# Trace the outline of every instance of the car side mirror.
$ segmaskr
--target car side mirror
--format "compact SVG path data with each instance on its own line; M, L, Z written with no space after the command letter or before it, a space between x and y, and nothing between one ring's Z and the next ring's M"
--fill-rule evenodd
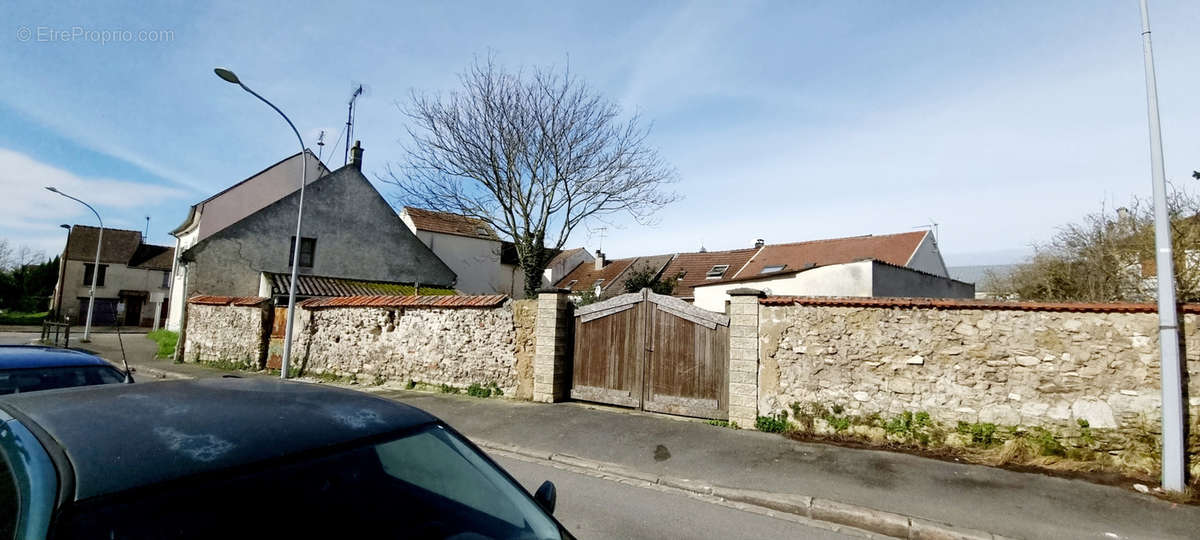
M534 495L534 500L548 513L553 514L556 504L556 487L551 481L545 481L538 489Z

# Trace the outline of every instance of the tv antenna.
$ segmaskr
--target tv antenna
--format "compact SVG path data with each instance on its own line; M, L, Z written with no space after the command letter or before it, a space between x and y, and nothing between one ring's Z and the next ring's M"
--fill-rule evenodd
M145 218L146 221L145 232L143 236L144 239L148 238L148 234L150 222L151 217L147 215Z
M929 224L916 226L912 229L924 229L929 230L933 232L934 240L936 243L938 240L939 224L932 219L934 218L929 218Z
M603 242L606 235L607 227L599 227L595 229L599 238L599 242L598 251L603 252Z
M353 127L355 106L357 98L364 93L364 88L362 84L358 84L350 97L348 107L348 117L346 125L346 135L344 155L344 165L348 164L348 160L350 148L350 142L353 137Z

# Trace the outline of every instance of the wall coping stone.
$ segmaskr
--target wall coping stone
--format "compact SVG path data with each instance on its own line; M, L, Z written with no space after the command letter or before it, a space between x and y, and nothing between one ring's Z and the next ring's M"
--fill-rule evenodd
M960 310L993 310L1098 313L1157 313L1157 303L1104 303L1004 301L964 299L927 298L812 297L786 296L768 296L759 300L759 305L772 306L788 306L792 305L807 306L838 307L907 308ZM1200 314L1200 304L1179 304L1179 308L1183 313ZM733 295L736 290L728 293Z
M747 287L740 287L725 292L730 296L757 296L761 298L768 296L764 291Z
M199 295L191 297L188 301L189 304L219 306L257 306L270 300L269 298L256 296L238 297L226 296Z
M509 298L505 295L485 295L471 296L457 295L453 296L445 295L399 296L362 295L354 296L312 298L305 300L298 305L308 310L335 308L385 308L406 307L439 308L492 308L502 306Z

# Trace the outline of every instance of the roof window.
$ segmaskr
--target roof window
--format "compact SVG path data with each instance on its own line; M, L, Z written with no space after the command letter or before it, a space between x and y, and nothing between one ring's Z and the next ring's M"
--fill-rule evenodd
M722 277L729 267L729 265L714 265L706 274L706 278L718 278Z
M782 264L778 265L769 265L764 267L760 272L760 274L764 274L778 272L782 271L786 268L786 264Z

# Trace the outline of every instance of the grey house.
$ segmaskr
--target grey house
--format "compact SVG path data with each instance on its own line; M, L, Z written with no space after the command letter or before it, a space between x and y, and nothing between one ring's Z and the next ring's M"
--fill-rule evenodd
M362 151L356 143L351 163L331 173L309 152L296 154L217 195L193 206L186 221L172 233L177 239L176 277L172 289L172 307L184 305L184 299L198 294L230 296L271 296L278 302L286 301L288 280L280 278L290 273L300 190L294 188L300 172L300 159L310 159L309 171L317 170L306 185L297 292L298 298L339 295L339 291L382 291L375 294L393 294L419 285L421 293L452 293L457 275L411 232L392 208L361 172ZM178 330L182 315L182 309L172 309L167 327ZM292 177L292 189L273 199L287 177ZM219 222L219 228L205 222L209 215Z

